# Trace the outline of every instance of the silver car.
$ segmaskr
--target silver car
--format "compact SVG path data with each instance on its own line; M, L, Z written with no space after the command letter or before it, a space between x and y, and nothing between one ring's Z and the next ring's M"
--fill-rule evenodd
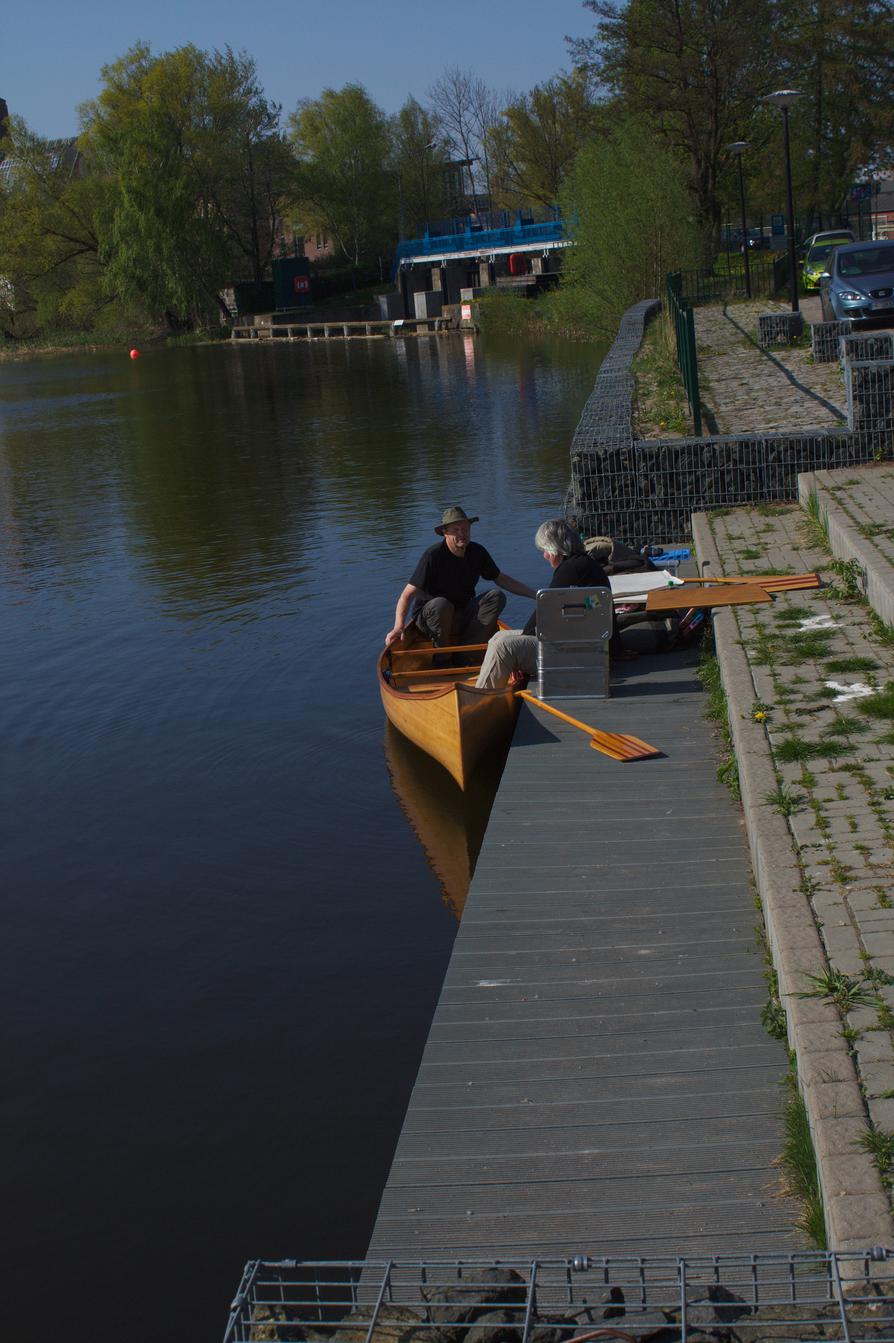
M820 291L823 319L827 321L844 320L864 321L874 318L894 318L894 240L840 244L829 259L828 270L820 277Z

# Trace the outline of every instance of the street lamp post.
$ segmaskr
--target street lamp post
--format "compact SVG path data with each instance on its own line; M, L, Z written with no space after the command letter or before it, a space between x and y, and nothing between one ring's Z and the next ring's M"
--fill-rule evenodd
M789 269L789 275L791 306L792 313L799 313L798 281L794 234L794 215L791 170L789 130L789 108L803 95L798 91L790 89L782 89L765 96L762 101L780 108L783 115L784 152L787 204Z
M743 248L743 255L745 286L745 294L747 299L752 298L751 287L749 252L742 161L742 154L749 146L749 142L740 141L728 145L728 151L734 155L737 162Z

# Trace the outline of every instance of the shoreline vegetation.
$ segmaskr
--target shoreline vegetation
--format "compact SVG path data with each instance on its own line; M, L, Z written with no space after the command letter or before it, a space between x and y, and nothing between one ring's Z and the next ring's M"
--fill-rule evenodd
M701 0L682 11L668 0L583 0L588 33L569 42L571 68L522 93L497 93L470 70L446 69L419 101L409 94L397 114L388 115L356 80L297 100L289 114L267 97L249 53L184 46L157 54L143 41L101 69L97 96L79 108L80 132L73 140L46 140L0 106L0 357L146 339L143 329L212 337L229 318L224 289L267 281L275 256L313 254L315 287L326 298L385 280L399 238L417 238L450 220L485 225L494 211L530 213L560 207L569 241L559 290L532 301L488 294L481 304L485 328L588 340L612 337L621 314L640 299L661 293L667 271L712 265L737 199L737 161L753 219L777 212L785 190L778 110L761 100L773 87L803 89L788 123L802 234L833 217L841 224L853 184L894 164L887 72L894 60L894 38L886 4L815 11L792 0L731 0L719 10ZM856 46L878 58L856 67L851 56ZM747 142L751 152L736 160L727 146Z

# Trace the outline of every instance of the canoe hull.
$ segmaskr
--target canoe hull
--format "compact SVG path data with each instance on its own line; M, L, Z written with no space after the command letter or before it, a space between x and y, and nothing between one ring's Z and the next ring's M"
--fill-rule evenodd
M475 686L463 683L410 692L394 689L385 676L388 656L383 652L378 663L378 679L383 707L390 722L411 741L439 762L462 788L466 787L478 762L491 746L510 735L518 713L518 701L511 690L479 690Z

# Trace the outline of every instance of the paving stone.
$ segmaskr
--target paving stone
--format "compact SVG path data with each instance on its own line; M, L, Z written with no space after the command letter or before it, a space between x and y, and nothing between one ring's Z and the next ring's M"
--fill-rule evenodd
M875 1031L864 1034L856 1043L855 1047L861 1069L868 1065L881 1063L894 1064L894 1045L888 1032L884 1031Z
M881 931L867 931L861 936L866 950L873 958L894 957L894 931L887 930Z
M870 1096L868 1100L868 1106L870 1117L874 1126L884 1132L890 1133L894 1131L894 1097L877 1098Z

